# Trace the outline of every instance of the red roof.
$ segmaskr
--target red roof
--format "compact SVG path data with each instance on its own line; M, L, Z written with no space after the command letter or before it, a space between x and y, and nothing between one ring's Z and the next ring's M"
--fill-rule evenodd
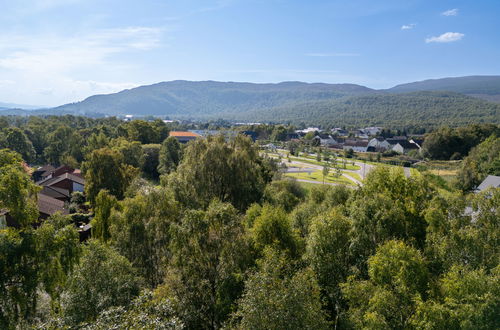
M169 136L180 137L198 137L201 136L197 134L192 132L184 131L171 131L169 135Z

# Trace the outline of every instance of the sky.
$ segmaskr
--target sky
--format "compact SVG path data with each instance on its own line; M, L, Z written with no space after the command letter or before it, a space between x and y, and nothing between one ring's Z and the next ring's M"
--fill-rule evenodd
M91 95L115 92L136 86L171 80L206 80L260 82L298 81L336 83L354 83L373 88L388 88L401 83L433 78L470 75L500 75L500 1L496 0L376 0L140 0L0 0L0 102L52 106L79 101Z

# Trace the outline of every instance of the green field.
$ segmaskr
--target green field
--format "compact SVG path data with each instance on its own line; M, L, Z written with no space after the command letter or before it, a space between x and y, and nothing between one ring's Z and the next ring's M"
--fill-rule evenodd
M290 177L297 179L308 180L314 181L323 182L323 176L321 171L314 171L310 173L286 173L285 176ZM353 185L354 183L350 180L342 176L338 178L335 177L331 174L325 178L325 183L335 183L349 185Z

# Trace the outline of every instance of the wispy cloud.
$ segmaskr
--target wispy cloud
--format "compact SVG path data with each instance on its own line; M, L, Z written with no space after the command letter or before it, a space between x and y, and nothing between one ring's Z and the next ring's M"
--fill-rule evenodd
M17 81L0 90L0 98L22 100L29 94L38 94L39 98L33 101L43 104L63 103L80 99L92 94L101 93L109 93L136 86L136 83L124 82L117 83L107 80L115 78L124 81L121 73L135 69L135 65L130 64L127 57L163 46L162 42L163 28L157 27L134 26L118 28L93 30L85 33L66 36L49 34L37 35L0 34L0 76L7 81ZM88 79L88 72L94 72L92 79Z
M448 43L458 41L462 39L465 35L466 34L455 32L447 32L440 35L441 36L436 36L428 38L424 41L427 43Z
M459 12L459 9L455 8L454 9L450 9L445 11L441 13L441 15L446 16L457 16Z
M360 54L358 53L307 53L306 56L313 57L353 57L360 56Z
M401 30L409 30L414 28L414 26L415 28L417 24L416 23L412 23L412 24L403 25L401 26Z

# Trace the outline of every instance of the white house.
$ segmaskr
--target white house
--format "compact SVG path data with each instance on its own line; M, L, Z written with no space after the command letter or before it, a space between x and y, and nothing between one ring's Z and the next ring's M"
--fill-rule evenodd
M385 138L381 137L377 137L371 139L368 144L368 147L372 147L376 149L381 149L386 150L391 148L391 147L390 143L385 140Z

